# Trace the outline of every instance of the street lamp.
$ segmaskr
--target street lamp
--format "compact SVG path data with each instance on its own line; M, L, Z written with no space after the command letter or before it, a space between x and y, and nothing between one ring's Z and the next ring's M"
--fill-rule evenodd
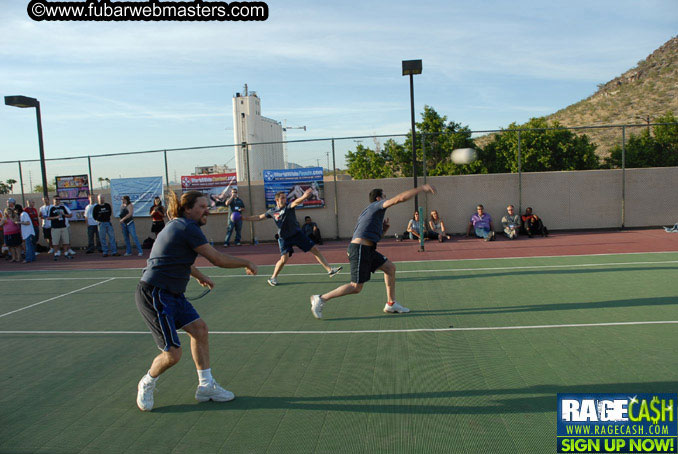
M410 89L411 115L412 141L412 154L413 176L414 187L417 187L416 149L415 115L414 110L414 98L413 75L422 73L422 60L406 60L402 62L402 75L405 76L409 75ZM415 205L415 212L418 208L418 195L415 195L414 201Z
M44 197L49 197L48 192L47 183L43 141L41 120L40 105L39 101L37 99L18 95L20 96L5 96L5 105L23 108L28 108L32 107L36 108L37 125L38 133L40 160L42 176L43 194Z

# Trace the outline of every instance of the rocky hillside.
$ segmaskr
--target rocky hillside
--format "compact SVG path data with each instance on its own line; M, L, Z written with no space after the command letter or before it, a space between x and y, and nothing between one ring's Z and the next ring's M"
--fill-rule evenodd
M649 122L669 111L678 114L678 35L667 42L632 69L604 84L599 85L599 90L590 97L546 117L550 121L556 120L565 126L576 126L618 124L646 124L649 116ZM621 142L621 129L610 130L604 129L582 130L598 144L598 153L605 156L609 148ZM627 138L630 133L638 134L641 128L627 129Z

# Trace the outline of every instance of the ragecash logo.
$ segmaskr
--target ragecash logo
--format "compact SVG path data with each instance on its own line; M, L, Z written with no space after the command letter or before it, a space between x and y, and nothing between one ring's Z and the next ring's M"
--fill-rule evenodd
M678 393L582 394L559 394L557 398L557 453L678 453Z

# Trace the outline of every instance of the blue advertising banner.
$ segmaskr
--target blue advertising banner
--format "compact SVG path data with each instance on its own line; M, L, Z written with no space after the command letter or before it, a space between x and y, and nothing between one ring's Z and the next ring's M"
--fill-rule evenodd
M558 394L557 398L557 452L586 453L678 453L678 393L584 394Z
M268 209L275 206L275 194L279 192L285 192L287 195L287 202L289 203L302 195L310 187L312 191L312 195L297 208L321 208L325 206L324 195L324 188L323 171L322 167L312 167L310 168L267 170L263 171L266 207Z
M112 179L110 183L111 193L111 202L114 216L118 217L121 207L121 198L126 195L130 197L131 201L134 205L134 217L146 217L150 216L150 209L156 196L163 198L163 188L162 177L141 177L137 178L126 178Z

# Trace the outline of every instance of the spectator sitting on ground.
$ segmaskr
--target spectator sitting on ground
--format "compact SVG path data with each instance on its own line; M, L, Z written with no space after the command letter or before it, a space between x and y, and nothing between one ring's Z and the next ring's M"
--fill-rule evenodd
M404 237L408 237L413 240L420 240L422 223L420 222L418 210L413 213L413 218L409 220L406 231Z
M305 222L302 226L302 232L308 236L313 242L317 244L322 245L323 243L320 231L316 223L312 221L310 216L305 216Z
M548 230L543 224L542 220L535 213L534 215L531 207L527 207L524 215L522 215L523 227L524 230L531 239L534 234L541 235L544 237L548 236Z
M519 215L515 213L514 205L508 205L507 209L507 213L502 218L502 223L504 234L510 239L517 239L519 231L521 224L521 219Z
M495 237L494 229L492 219L489 213L485 213L483 205L479 204L477 207L477 212L471 216L467 229L466 237L470 236L472 228L477 237L482 238L486 241L493 241Z
M431 210L431 217L428 223L429 230L429 234L432 239L436 239L440 242L443 242L446 238L447 240L452 239L450 235L446 233L445 226L443 220L441 219L437 210Z

